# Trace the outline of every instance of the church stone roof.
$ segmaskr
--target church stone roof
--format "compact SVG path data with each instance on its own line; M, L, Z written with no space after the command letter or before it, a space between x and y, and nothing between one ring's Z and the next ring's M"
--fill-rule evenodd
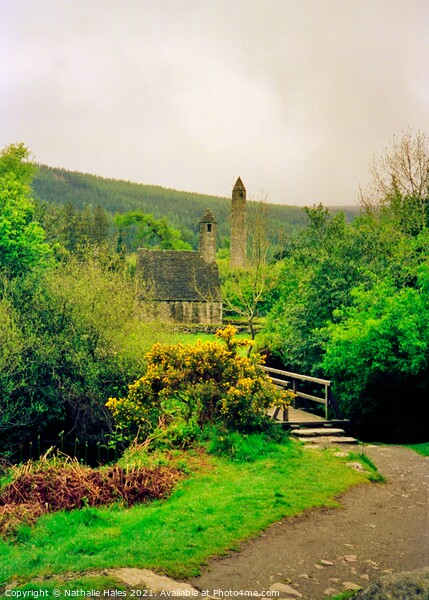
M156 301L218 302L222 301L220 286L219 272L216 263L206 263L197 252L189 251L163 250L155 250L139 249L137 272L143 284L143 289L141 293L142 299Z

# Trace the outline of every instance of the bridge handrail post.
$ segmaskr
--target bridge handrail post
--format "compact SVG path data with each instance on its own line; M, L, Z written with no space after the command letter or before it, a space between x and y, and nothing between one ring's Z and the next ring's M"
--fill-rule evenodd
M297 393L299 390L299 381L294 377L292 377L292 390L295 395L292 402L293 408L298 408L297 401L298 396Z
M343 413L338 404L332 392L331 388L329 388L329 403L332 407L335 413L337 419L343 419L344 417Z
M330 386L326 384L324 385L325 389L325 416L326 420L329 420L330 408L331 399Z

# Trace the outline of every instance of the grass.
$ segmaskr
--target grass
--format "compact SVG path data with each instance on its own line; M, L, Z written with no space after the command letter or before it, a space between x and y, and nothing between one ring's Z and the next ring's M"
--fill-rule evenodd
M214 334L208 333L185 333L178 331L169 333L169 337L168 344L186 344L193 345L199 341L204 343L208 342L219 341Z
M21 591L27 591L26 598L37 597L55 597L58 590L61 592L60 596L64 597L67 590L67 595L73 597L83 597L82 590L86 592L85 596L94 596L93 591L117 590L125 593L116 595L126 597L131 597L131 589L121 581L113 577L104 575L98 575L96 576L80 576L70 579L56 579L29 583L14 589ZM101 598L110 596L102 593L99 597ZM43 596L40 593L40 589L46 592ZM134 590L139 586L133 586Z
M330 597L326 600L348 600L356 596L358 592L356 591L347 591Z
M415 451L423 456L429 456L429 442L424 443L407 445L407 447Z
M295 515L311 507L336 506L335 497L353 484L368 481L368 477L349 468L329 451L302 450L298 443L290 442L282 445L274 446L270 453L258 460L248 463L234 463L223 458L204 455L199 458L194 454L190 463L191 475L179 484L169 499L124 510L118 506L107 508L92 508L44 515L33 528L21 526L15 540L0 540L0 586L15 579L23 584L37 578L73 572L128 566L152 569L179 578L196 575L211 556L224 554L233 549L238 549L241 541L255 535L270 524L287 516Z
M212 342L216 341L222 345L222 341L216 337L214 333L193 332L182 332L179 330L176 331L169 331L166 337L169 344L175 344L180 343L194 345L197 341L206 342ZM250 334L245 332L240 332L236 334L235 338L240 339L250 339ZM223 327L219 326L219 330Z
M203 343L212 342L216 342L223 345L223 342L212 333L191 333L171 332L169 335L169 339L167 343L172 344L178 344L193 345L200 341ZM235 335L235 339L243 339L250 340L250 333L240 332ZM248 347L246 346L238 349L238 354L241 356L247 356Z
M368 479L373 482L377 482L384 483L386 480L382 474L378 470L378 469L371 459L363 452L350 452L349 457L352 460L356 460L360 461L368 473Z

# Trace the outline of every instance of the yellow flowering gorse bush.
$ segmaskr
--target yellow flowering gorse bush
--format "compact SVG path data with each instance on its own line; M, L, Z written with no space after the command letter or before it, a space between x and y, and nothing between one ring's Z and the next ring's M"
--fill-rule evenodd
M259 428L266 418L268 408L272 405L286 407L292 398L291 392L278 390L268 378L258 362L259 356L252 359L237 355L239 346L248 345L249 341L235 338L236 328L229 326L215 333L222 342L198 342L194 345L171 345L155 344L146 356L147 367L145 375L130 385L127 398L110 398L107 404L118 426L134 429L138 427L142 431L148 433L158 426L159 422L174 419L193 420L200 426L210 423L224 423L228 428L246 431Z

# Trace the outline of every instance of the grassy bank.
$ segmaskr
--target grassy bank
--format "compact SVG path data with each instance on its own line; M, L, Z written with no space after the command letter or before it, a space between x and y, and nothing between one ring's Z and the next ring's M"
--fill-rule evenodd
M125 510L117 506L110 508L91 508L45 515L31 528L22 526L15 540L0 540L0 585L15 578L24 583L37 577L91 569L121 567L145 567L179 578L197 574L201 566L213 555L219 555L238 548L241 541L256 534L273 522L316 506L335 506L335 497L352 485L369 480L367 476L351 469L329 451L304 451L294 442L275 447L267 456L250 463L235 463L222 458L193 455L189 464L190 476L179 484L169 499ZM187 460L185 452L181 460L184 467Z
M425 442L427 443L423 443L407 445L407 447L415 451L423 456L429 456L429 442Z

